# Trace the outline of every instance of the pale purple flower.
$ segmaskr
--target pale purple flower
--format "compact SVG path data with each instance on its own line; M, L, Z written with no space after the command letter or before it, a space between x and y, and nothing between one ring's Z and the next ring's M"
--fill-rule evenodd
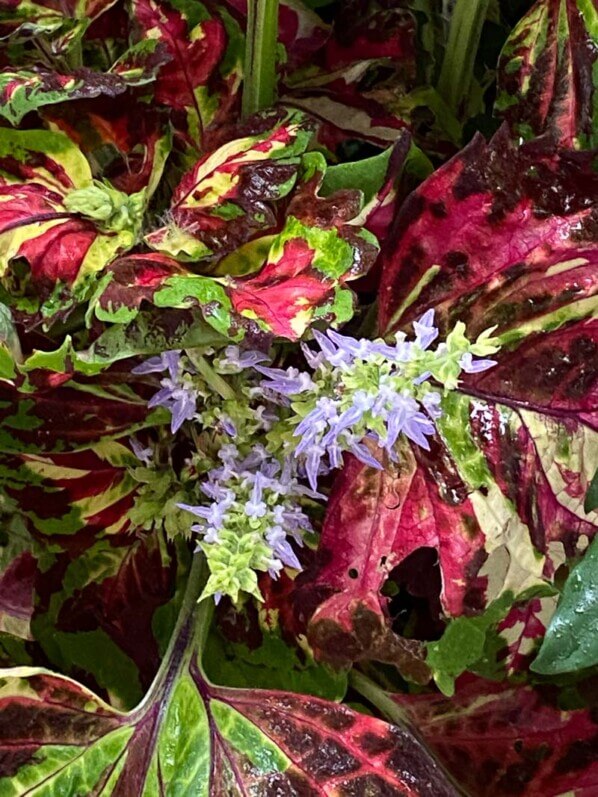
M248 470L251 471L257 469L261 464L269 459L270 455L262 444L255 444L251 450L251 451L239 465L239 470L244 471ZM238 451L236 455L238 457Z
M400 332L395 334L395 345L387 344L381 341L374 341L371 345L371 350L373 354L379 355L391 361L400 362L406 362L410 360L413 352L413 343L407 342L405 333Z
M388 412L386 420L387 434L383 443L389 455L399 436L402 432L406 432L414 417L421 415L419 403L409 395L401 394L395 394L393 397L392 407Z
M170 378L161 380L162 389L152 397L148 403L148 408L152 408L158 406L164 406L171 414L171 431L173 434L177 432L185 421L193 419L196 414L197 408L197 394L191 385L180 383Z
M262 382L262 388L276 392L286 396L296 395L314 389L314 384L309 374L292 367L285 369L271 368L257 365L255 370L272 380L268 382Z
M265 485L265 477L259 472L255 474L250 500L245 503L245 512L248 517L259 518L264 517L269 509L266 504L262 499L263 493L263 489Z
M236 445L229 443L221 446L217 454L219 459L224 463L231 463L237 459L239 455L239 451Z
M171 379L175 380L178 375L180 364L180 350L171 350L162 353L158 356L149 358L148 360L132 369L132 373L141 375L145 374L161 372L168 370Z
M195 506L182 503L177 504L178 507L195 515L206 520L208 525L217 528L222 528L226 513L231 506L225 501L220 502L214 502L208 506Z
M253 368L258 364L269 361L269 357L262 352L255 350L244 350L236 345L229 345L224 351L224 356L220 358L220 364L226 367L237 369L241 371L248 368Z
M316 443L312 443L307 449L305 453L305 472L311 488L315 491L317 490L318 476L320 472L322 459L326 452L325 448L320 444Z
M285 531L281 526L273 526L266 534L266 541L271 548L276 557L281 561L283 565L299 570L301 570L301 565L287 538Z
M328 330L327 335L336 345L339 351L345 355L347 359L367 359L373 352L373 348L374 344L370 340L364 339L356 339L349 336L345 336L338 333L333 330Z
M220 418L220 423L222 428L227 435L233 438L237 436L237 430L235 424L229 416L223 414Z
M441 417L442 411L440 406L441 402L441 395L437 392L430 392L425 395L422 400L422 403L425 409L431 418L435 420Z
M253 410L255 420L257 421L263 431L269 431L278 420L278 415L265 405L260 405Z
M347 446L349 451L359 460L364 464L378 470L383 470L384 466L372 455L366 445L360 441L355 435L347 436Z
M319 362L319 364L325 359L328 363L334 367L338 367L349 363L353 359L352 355L345 351L340 349L325 335L317 330L313 330L313 335L321 350L322 358Z
M430 450L430 446L426 436L433 435L437 429L434 424L423 412L417 412L409 417L406 421L403 427L403 433L413 442L426 450Z
M473 359L472 354L468 352L462 355L460 359L460 367L467 373L477 373L485 371L493 367L497 364L496 361L487 359Z
M321 397L316 402L315 408L302 419L295 429L294 436L302 436L310 433L314 425L325 424L318 428L325 429L326 425L337 418L337 414L338 402L327 397Z
M422 350L426 350L437 337L439 333L438 329L434 325L434 310L430 308L426 313L413 323L413 327L416 334L415 342Z
M135 438L131 438L131 449L139 461L148 466L152 464L153 460L153 449L149 446L145 447Z

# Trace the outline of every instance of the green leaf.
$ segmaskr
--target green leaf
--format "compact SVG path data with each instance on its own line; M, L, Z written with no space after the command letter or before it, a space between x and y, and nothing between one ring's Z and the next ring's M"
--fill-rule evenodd
M598 537L592 543L581 561L573 570L566 581L561 599L547 630L541 649L531 668L534 672L546 675L555 675L582 670L598 664Z
M308 694L331 700L339 700L344 697L347 687L347 674L342 671L337 672L317 662L305 651L300 654L298 650L287 645L281 637L274 633L264 633L261 644L257 647L251 648L244 644L234 643L225 639L218 631L214 630L209 636L204 657L204 667L209 678L223 685L238 688L261 688L282 689L294 692Z
M427 663L432 668L435 680L439 688L446 696L454 695L454 682L457 677L471 668L483 658L487 632L504 617L513 603L514 597L512 592L506 592L500 598L493 602L483 614L476 617L459 617L450 622L440 640L428 645Z
M326 171L320 192L322 196L328 196L341 189L359 189L363 194L366 205L376 194L384 183L387 173L389 161L394 149L390 147L377 155L355 162L343 163L329 167Z

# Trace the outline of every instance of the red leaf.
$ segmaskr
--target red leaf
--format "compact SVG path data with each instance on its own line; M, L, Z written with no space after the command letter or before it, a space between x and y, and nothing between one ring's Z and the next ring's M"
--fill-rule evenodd
M451 700L439 695L402 696L393 695L394 700L405 710L424 739L457 780L475 797L512 797L519 794L528 797L557 797L570 793L580 797L591 797L598 791L598 727L592 711L579 709L567 711L559 709L550 690L530 687L512 687L474 679L462 685Z

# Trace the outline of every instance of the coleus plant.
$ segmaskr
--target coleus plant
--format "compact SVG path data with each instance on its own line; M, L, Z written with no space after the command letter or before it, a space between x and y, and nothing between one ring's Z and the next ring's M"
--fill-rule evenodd
M8 2L0 11L0 515L0 795L358 795L593 795L598 788L595 675L598 355L597 303L596 4L591 0L539 0L535 5L459 0L454 4L259 0L200 3L181 0L56 3Z

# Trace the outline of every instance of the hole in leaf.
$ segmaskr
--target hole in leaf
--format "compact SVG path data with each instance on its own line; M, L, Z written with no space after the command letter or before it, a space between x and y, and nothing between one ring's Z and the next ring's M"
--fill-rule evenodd
M350 568L348 572L348 574L349 578L353 579L357 579L359 574L357 569L355 568Z
M391 598L389 609L393 622L393 630L401 635L424 640L435 640L441 636L445 626L442 616L440 594L442 585L441 574L437 549L430 547L422 547L412 553L396 567L391 572L383 592Z

